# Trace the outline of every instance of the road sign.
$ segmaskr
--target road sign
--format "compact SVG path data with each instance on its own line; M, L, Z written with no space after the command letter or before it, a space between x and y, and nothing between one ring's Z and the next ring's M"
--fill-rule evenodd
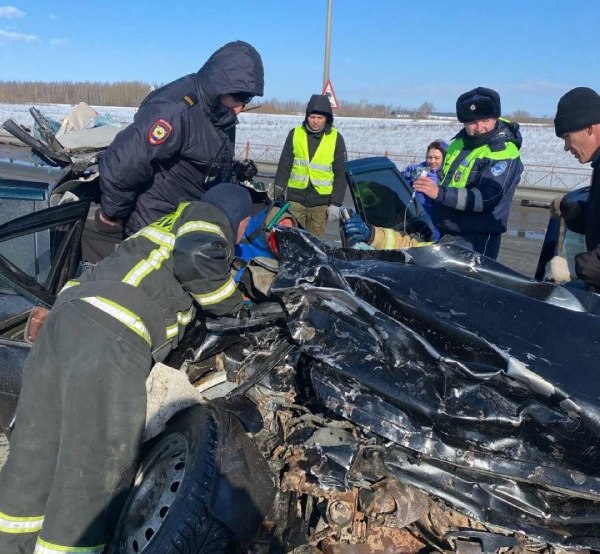
M330 80L328 80L323 90L322 94L327 96L329 98L332 108L333 109L337 109L339 106L335 93Z

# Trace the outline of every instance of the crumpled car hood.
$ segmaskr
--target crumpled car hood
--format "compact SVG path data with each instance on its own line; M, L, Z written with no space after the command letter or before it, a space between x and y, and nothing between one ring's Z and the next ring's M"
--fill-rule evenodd
M300 230L277 230L277 238L282 258L280 270L271 290L287 306L289 331L311 360L313 388L331 411L393 442L387 449L384 468L393 475L447 501L452 506L485 522L524 532L555 544L599 548L600 542L600 381L596 374L600 341L600 318L596 315L597 295L579 293L579 309L566 309L552 301L572 294L562 287L520 279L518 275L456 246L439 246L402 252L370 252L335 249L316 241ZM519 286L506 288L501 284L516 280Z

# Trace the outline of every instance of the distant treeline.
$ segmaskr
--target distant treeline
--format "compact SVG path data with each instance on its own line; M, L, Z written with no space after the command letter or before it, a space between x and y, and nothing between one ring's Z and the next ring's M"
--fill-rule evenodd
M76 104L80 102L85 102L91 105L102 106L112 106L137 107L145 97L156 85L139 82L123 82L113 83L91 82L30 82L0 81L0 101L7 103L43 103Z
M62 104L76 104L83 102L97 106L112 106L137 107L150 91L162 85L157 83L151 84L136 81L111 83L95 82L32 82L0 81L0 102L6 103L33 104L53 103ZM417 108L396 107L389 105L370 103L366 100L354 103L341 100L339 108L335 111L336 116L365 117L381 118L394 117L426 118L436 113L433 104L425 102ZM294 100L283 101L275 99L264 100L259 98L247 107L258 112L273 114L304 114L308 98L302 101ZM527 111L519 110L506 116L511 120L521 122L551 122L549 120L532 117Z

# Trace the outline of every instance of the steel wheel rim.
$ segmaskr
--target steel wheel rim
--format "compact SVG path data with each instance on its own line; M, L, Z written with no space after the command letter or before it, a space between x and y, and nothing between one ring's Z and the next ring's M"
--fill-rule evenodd
M152 450L138 471L134 482L131 501L129 502L127 516L122 525L123 538L120 542L125 548L126 552L140 553L145 551L156 536L161 526L175 501L180 486L185 476L189 454L189 445L182 433L175 433L170 435Z

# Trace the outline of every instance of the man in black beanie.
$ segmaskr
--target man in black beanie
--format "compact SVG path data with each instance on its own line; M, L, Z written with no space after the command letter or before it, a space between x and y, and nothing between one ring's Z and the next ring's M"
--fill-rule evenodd
M434 199L433 221L441 234L457 237L461 243L473 250L494 259L498 256L502 234L506 231L513 196L523 170L519 150L522 140L518 125L501 118L500 95L495 91L485 87L479 87L459 95L456 104L457 119L465 126L453 139L446 152L440 185L427 177L418 177L413 184L414 189Z
M567 227L574 232L585 235L587 251L579 254L575 258L576 275L585 282L588 288L596 292L600 292L600 95L591 88L578 87L569 91L559 99L554 123L556 135L564 140L564 149L572 154L582 164L591 163L593 169L590 191L586 202L570 202L563 196L555 198L552 204L553 216L564 217Z

